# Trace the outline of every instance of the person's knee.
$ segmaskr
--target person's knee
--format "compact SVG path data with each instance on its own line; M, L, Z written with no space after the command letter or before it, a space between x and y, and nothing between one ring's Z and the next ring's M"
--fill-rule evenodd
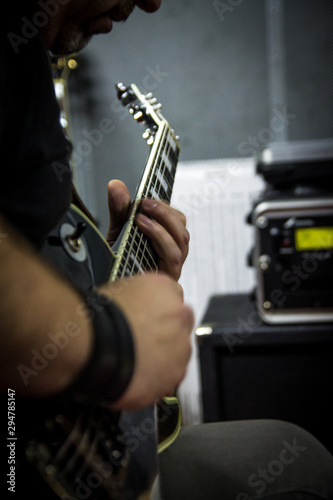
M312 454L318 454L333 459L328 451L322 443L313 435L302 427L292 423L280 420L263 421L267 432L272 432L273 435L276 442L280 441L283 446L282 451L282 456L286 456L289 449L294 458L298 458L302 454L310 450Z
M188 496L194 499L203 498L200 493L202 484L205 485L204 493L209 493L209 498L220 498L219 492L224 490L224 497L239 500L251 499L254 495L263 494L267 496L282 495L283 498L294 498L291 493L297 491L305 498L319 497L324 498L333 498L333 458L323 445L307 431L294 424L278 420L251 420L222 422L184 428L175 443L159 457L162 468L161 485L166 498L172 500Z
M262 428L261 439L264 447L270 446L270 451L266 455L266 462L255 468L246 481L251 491L255 490L256 495L268 491L275 494L281 490L302 492L306 494L315 493L323 498L333 498L333 457L317 438L303 428L289 422L273 420L261 421Z

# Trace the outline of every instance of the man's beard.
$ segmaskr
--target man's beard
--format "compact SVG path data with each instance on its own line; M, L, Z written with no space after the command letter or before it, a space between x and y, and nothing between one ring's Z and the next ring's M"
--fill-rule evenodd
M135 7L135 0L124 0L120 5L111 10L111 13L115 15L115 19L120 19L124 21L127 19L134 9Z
M80 32L74 36L67 40L56 40L51 49L52 54L56 56L65 55L75 54L80 51L88 44L92 37L92 35L86 35Z
M93 35L89 34L88 25L82 25L80 31L70 37L68 36L60 36L54 43L51 50L54 55L67 55L76 53L83 49L90 41ZM110 17L116 21L125 21L135 8L135 0L123 0L123 2L119 5L110 10ZM71 32L69 30L65 30L66 34Z

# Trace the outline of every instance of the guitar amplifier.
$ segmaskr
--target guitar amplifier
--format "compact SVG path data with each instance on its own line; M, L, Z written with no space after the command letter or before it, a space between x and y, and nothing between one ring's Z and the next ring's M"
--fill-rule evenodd
M333 320L333 141L324 140L299 143L291 143L275 144L263 151L257 161L257 172L263 176L268 185L255 202L247 221L254 226L254 245L250 262L256 271L256 287L257 307L259 314L264 321L271 324L282 324L314 322L328 322Z
M202 408L204 422L256 419L277 419L292 422L306 429L318 438L329 450L333 453L333 411L330 401L331 388L333 377L333 323L319 324L310 324L270 325L263 321L256 308L254 297L248 294L230 294L212 296L196 333L199 355L201 378Z

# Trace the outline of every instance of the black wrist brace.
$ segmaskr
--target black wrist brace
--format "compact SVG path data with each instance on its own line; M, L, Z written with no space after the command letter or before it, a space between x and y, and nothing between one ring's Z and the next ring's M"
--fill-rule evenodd
M65 392L64 396L70 396L80 403L90 405L107 406L116 401L124 392L129 384L133 374L135 354L131 330L126 319L120 309L104 295L92 292L84 298L85 311L92 322L93 330L93 347L90 359L87 365Z

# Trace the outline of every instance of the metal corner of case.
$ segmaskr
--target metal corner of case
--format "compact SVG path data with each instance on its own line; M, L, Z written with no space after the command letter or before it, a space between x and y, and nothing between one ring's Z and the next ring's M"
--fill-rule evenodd
M333 311L320 311L315 313L309 312L305 310L291 310L283 312L276 312L268 313L264 311L262 307L258 307L258 313L263 322L269 325L285 325L290 324L294 325L297 324L301 325L310 324L318 324L322 323L333 322Z
M271 325L277 324L276 323L276 317L274 317L274 313L267 313L262 307L258 306L257 307L257 311L260 318L263 322L264 323Z
M255 206L252 212L252 221L256 221L255 220L258 216L263 214L265 212L270 208L269 202L265 200L262 200Z
M204 323L196 328L195 331L195 333L196 337L200 337L210 335L212 334L216 325L217 324L213 322L211 323Z

